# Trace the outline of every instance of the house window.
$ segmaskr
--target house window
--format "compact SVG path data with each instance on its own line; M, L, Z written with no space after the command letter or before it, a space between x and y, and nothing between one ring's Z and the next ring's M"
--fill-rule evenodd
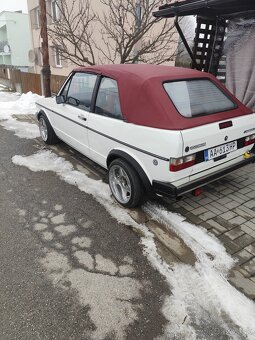
M40 11L38 6L35 11L36 19L36 25L39 29L40 25Z
M58 21L60 16L58 4L58 0L53 0L51 3L52 16L52 20L54 21Z
M60 49L57 47L55 47L54 50L55 54L54 52L55 58L55 65L56 67L60 67L64 66L62 64L62 58Z

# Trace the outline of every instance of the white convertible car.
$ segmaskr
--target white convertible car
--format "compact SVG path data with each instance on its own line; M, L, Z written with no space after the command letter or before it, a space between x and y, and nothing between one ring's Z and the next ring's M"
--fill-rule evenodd
M126 207L138 206L147 194L152 192L177 198L185 193L199 188L253 161L255 157L252 152L255 141L255 114L240 102L212 75L193 70L165 66L143 65L106 65L77 68L71 73L55 98L42 98L37 103L37 115L41 136L45 143L52 144L62 140L103 167L109 169L109 184L113 195L120 204Z

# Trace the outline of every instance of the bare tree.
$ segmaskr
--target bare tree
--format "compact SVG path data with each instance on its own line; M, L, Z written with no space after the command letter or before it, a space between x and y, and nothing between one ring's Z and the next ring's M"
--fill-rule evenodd
M49 25L48 32L52 44L57 47L60 51L63 59L77 65L82 65L86 64L93 65L96 63L94 51L93 38L93 23L97 20L95 15L91 8L89 0L63 0L57 2L56 5L58 9L58 18L54 18L52 14L48 13L51 19L52 24Z
M162 3L162 0L117 0L113 1L109 0L101 0L106 9L102 15L98 14L97 17L102 26L101 32L104 43L108 48L106 53L103 48L98 47L107 59L113 63L117 62L122 63L133 63L138 61L159 64L169 61L175 56L177 50L176 46L178 39L172 22L168 19L164 19L154 18L152 14Z
M49 28L49 34L53 44L59 48L62 54L63 59L68 60L75 64L79 65L101 63L105 62L116 63L130 63L143 62L159 64L172 60L177 55L177 48L178 36L175 31L172 21L168 19L161 19L153 17L152 13L162 4L162 0L100 0L102 9L100 13L95 13L91 0L63 0L58 2L59 12L59 20L54 22Z

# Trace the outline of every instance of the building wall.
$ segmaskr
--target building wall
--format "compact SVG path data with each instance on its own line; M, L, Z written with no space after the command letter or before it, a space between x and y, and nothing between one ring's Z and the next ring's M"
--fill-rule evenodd
M0 54L0 63L15 66L21 66L25 67L29 66L28 51L32 48L31 34L28 15L18 12L6 12L8 11L0 13L0 42L6 41L10 47L10 53L4 53L3 50Z
M30 70L36 73L40 73L42 68L42 55L40 50L41 42L40 33L41 27L37 25L38 19L38 13L36 13L39 9L39 0L27 0L28 7L28 11L30 20L30 29L32 33L32 45L33 53L30 60L33 61L33 67L30 68ZM65 76L69 74L74 67L74 65L71 65L65 62L64 61L62 67L56 66L55 59L55 51L50 41L49 42L49 55L51 70L51 74L61 75ZM47 12L51 12L50 1L46 1ZM48 22L50 22L50 18L48 16Z
M36 12L39 8L39 0L28 0L28 11L30 19L30 25L32 33L33 47L34 52L35 60L33 68L34 72L40 73L42 65L42 61L40 49L40 28L36 24L37 20L36 16ZM62 67L56 66L55 59L55 51L50 40L49 41L49 53L51 69L51 74L64 75L68 75L71 71L76 65L69 63L71 62L62 61ZM95 22L94 33L95 40L100 47L106 50L107 48L103 42L101 37L99 24ZM97 13L101 13L107 10L106 6L102 4L100 0L91 0L91 5L93 10ZM110 62L99 53L95 56L98 63L108 63ZM50 12L51 10L50 4L50 0L46 0L47 11ZM161 23L154 27L155 35L160 28ZM173 50L176 50L177 43L172 45ZM167 64L174 65L174 59ZM78 11L78 0L75 4ZM50 18L48 18L48 25L50 22ZM178 37L176 34L176 41L178 41Z

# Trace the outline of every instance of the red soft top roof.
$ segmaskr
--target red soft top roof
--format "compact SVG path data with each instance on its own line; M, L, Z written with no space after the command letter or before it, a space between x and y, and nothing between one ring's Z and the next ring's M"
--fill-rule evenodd
M217 121L233 118L237 116L251 113L252 111L247 108L234 97L215 77L210 74L191 69L166 66L162 66L145 64L123 64L119 65L105 65L82 67L74 69L75 72L91 72L104 75L117 81L119 90L121 108L123 115L128 122L141 125L164 129L181 130ZM238 108L233 110L195 118L185 118L178 112L168 96L162 85L165 81L171 81L183 79L192 79L194 78L209 78L227 93L236 104L237 102Z

